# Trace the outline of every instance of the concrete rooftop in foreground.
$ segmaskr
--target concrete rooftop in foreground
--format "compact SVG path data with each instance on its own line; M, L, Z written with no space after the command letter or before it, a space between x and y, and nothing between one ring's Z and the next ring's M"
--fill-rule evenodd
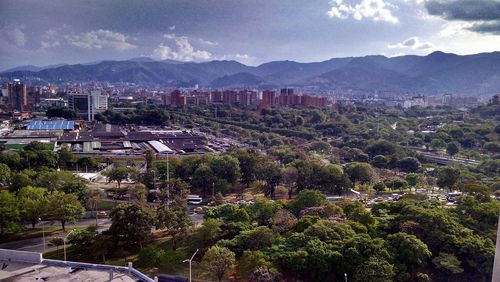
M69 267L50 266L41 264L36 264L13 262L0 260L0 281L5 282L52 281L70 281L75 282L84 281L88 282L93 281L99 282L102 281L133 282L137 280L124 273L120 273L114 272L112 281L110 277L109 271L86 269L76 269ZM2 270L5 265L6 267Z

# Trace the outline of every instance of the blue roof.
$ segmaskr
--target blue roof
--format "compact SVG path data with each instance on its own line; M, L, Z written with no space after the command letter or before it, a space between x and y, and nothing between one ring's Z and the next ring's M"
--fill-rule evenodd
M62 120L31 120L28 125L27 128L29 130L74 130L75 125L74 121Z

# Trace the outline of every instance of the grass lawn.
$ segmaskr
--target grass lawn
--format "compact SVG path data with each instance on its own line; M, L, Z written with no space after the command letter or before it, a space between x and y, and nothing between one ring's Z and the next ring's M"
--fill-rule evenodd
M103 200L98 203L97 208L98 211L107 211L113 209L115 206L116 205L120 203L115 203L114 201L110 200Z

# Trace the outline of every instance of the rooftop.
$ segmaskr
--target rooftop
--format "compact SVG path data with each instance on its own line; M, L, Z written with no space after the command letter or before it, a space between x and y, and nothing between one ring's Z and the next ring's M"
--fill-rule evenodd
M111 281L109 271L101 270L75 268L56 266L51 266L39 264L22 263L16 262L0 261L0 265L6 265L6 268L0 272L0 280L5 282L38 281L86 281L100 281L133 282L137 280L131 277L126 273L113 273L113 278Z
M65 120L32 120L28 123L27 128L29 130L74 130L75 125L75 121Z

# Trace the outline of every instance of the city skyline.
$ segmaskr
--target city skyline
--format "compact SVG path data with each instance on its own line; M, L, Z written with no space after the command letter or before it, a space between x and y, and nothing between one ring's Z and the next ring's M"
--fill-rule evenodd
M71 3L60 1L3 1L0 5L2 19L0 23L0 70L22 65L40 65L84 63L102 60L122 60L143 56L161 60L167 59L181 61L235 60L248 65L257 65L265 62L279 60L291 60L303 62L320 61L335 57L358 56L378 54L389 56L408 54L424 55L437 50L461 54L497 51L500 44L500 2L496 0L487 1L397 0L390 1L374 0L356 0L348 1L337 0L333 1L289 1L285 4L275 1L256 1L241 3L230 1L200 1L187 3L183 1L75 1Z

